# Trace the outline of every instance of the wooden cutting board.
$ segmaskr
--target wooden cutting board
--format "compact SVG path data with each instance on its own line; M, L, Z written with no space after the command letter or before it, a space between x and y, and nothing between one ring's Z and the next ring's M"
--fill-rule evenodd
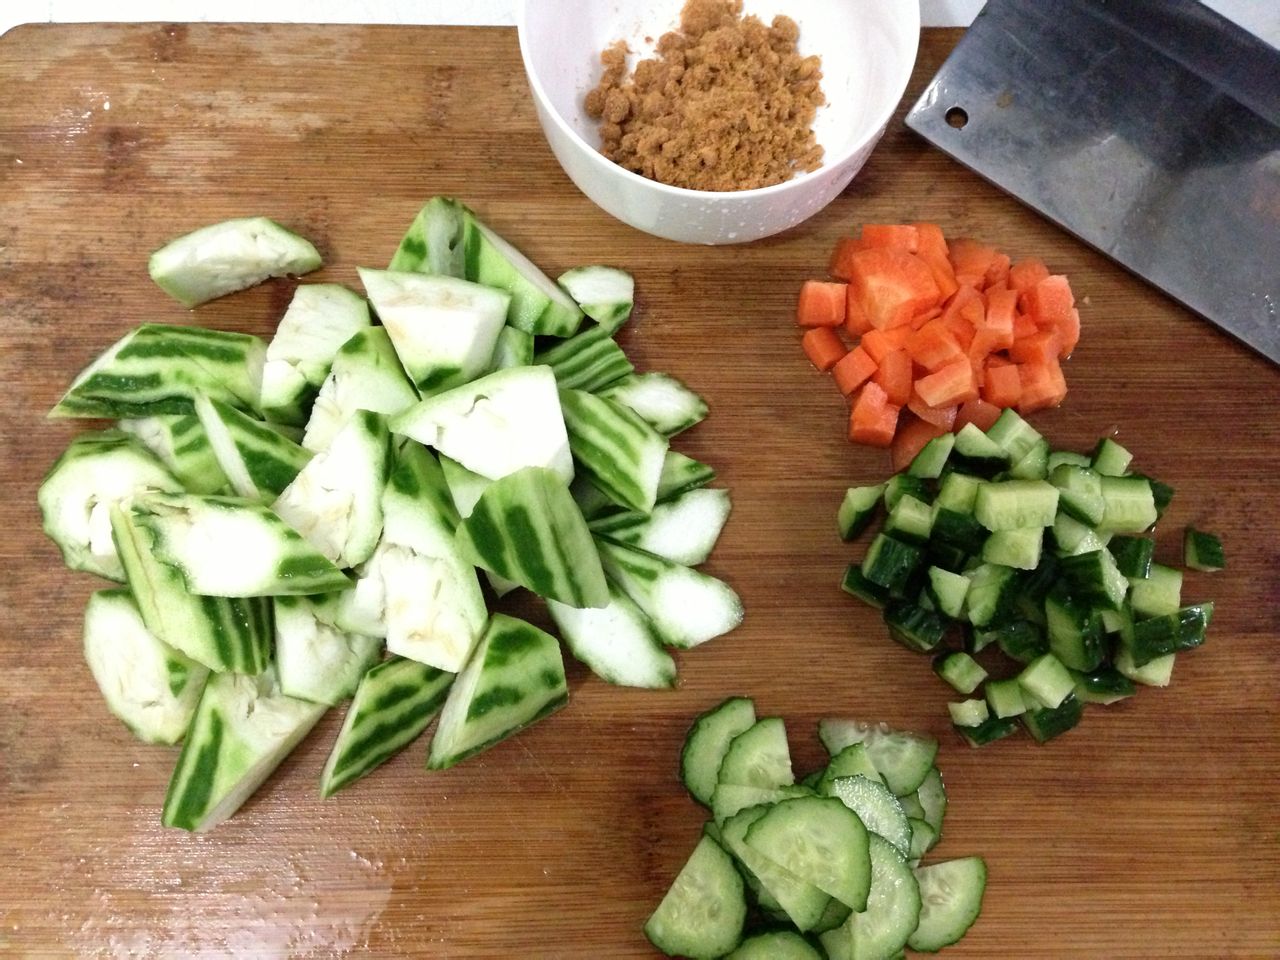
M703 818L676 781L676 756L690 718L731 693L756 696L761 711L786 716L799 769L819 763L814 722L831 713L878 719L935 734L952 803L938 857L984 854L991 874L983 917L953 956L993 958L1254 958L1280 955L1280 687L1275 661L1280 623L1280 514L1277 510L1280 372L907 134L897 118L865 171L831 208L786 235L744 247L692 248L652 239L609 219L574 189L547 150L528 99L514 32L500 29L139 25L22 27L0 39L0 483L0 811L0 954L17 956L188 957L652 957L639 929L693 845ZM420 742L367 780L322 804L316 782L340 717L331 714L235 818L204 837L161 829L158 815L175 750L140 745L106 712L80 655L81 605L99 582L66 572L41 532L33 496L43 472L80 425L42 419L74 372L137 321L191 322L269 334L289 297L289 284L273 283L186 314L148 282L145 257L171 235L226 217L266 213L316 240L329 265L313 278L354 283L357 264L384 264L421 201L437 191L461 196L550 273L581 262L614 262L636 273L640 307L622 339L640 368L672 371L705 393L713 415L676 445L717 467L736 510L709 568L739 589L749 613L737 633L681 657L681 688L668 694L612 689L571 664L572 704L552 719L451 772L427 774ZM1067 368L1071 392L1063 408L1034 418L1055 444L1084 446L1111 431L1179 494L1162 525L1160 559L1173 560L1186 522L1222 532L1231 565L1225 574L1187 576L1186 597L1218 601L1209 645L1179 658L1174 685L1089 714L1079 729L1042 749L1023 737L973 752L946 725L947 690L922 659L890 643L876 616L837 590L842 567L859 552L837 541L833 515L845 485L882 478L888 458L844 443L843 401L801 358L791 317L799 281L822 273L832 242L862 222L918 219L1046 259L1083 297L1084 340ZM908 104L957 39L954 31L926 33Z

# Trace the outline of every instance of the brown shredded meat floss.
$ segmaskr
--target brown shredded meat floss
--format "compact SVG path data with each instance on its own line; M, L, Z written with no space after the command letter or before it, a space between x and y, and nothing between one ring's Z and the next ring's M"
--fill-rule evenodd
M610 160L645 177L682 188L723 191L758 188L786 181L798 171L810 171L820 166L823 152L811 129L817 108L826 102L820 86L821 62L818 56L801 57L797 51L798 25L780 14L768 26L755 16L742 16L742 0L688 0L682 10L679 29L662 35L656 46L656 57L638 62L631 77L626 74L627 45L619 40L600 54L604 72L598 86L586 94L585 107L588 115L600 121L601 151Z

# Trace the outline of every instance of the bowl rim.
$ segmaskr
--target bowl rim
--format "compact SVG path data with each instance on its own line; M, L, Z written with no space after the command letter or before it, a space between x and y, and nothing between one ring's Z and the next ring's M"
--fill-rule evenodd
M894 0L893 7L899 10L906 9L913 22L910 34L913 41L897 83L899 93L871 126L868 136L857 141L834 160L826 160L816 169L802 173L782 182L763 187L726 191L700 190L674 186L642 176L608 159L577 132L554 106L532 64L527 38L526 22L529 7L540 0L516 0L516 24L518 43L527 80L536 98L559 130L586 152L601 170L613 172L638 185L643 185L674 198L725 200L735 198L748 199L778 195L831 174L869 145L874 144L903 99L918 57L921 27L920 0Z

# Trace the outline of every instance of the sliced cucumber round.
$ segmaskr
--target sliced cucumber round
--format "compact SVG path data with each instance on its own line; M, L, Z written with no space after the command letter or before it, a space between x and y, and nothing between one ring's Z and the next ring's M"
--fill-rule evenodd
M915 869L915 876L919 885L921 900L919 924L906 943L911 949L923 952L934 952L960 940L979 916L987 877L986 863L979 857L968 857L938 863Z
M656 910L645 925L644 932L654 946L669 956L687 957L691 960L713 960L735 949L741 940L746 911L743 881L729 855L711 838L703 836Z

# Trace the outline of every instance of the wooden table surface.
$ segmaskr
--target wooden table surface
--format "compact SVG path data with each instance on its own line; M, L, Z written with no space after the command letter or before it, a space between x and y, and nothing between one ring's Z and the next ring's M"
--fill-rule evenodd
M578 193L557 167L533 117L513 30L378 27L86 25L21 27L0 42L0 528L0 954L24 957L432 957L613 958L653 956L639 929L696 840L703 816L676 782L676 755L691 716L733 693L787 719L799 769L819 763L814 724L824 714L853 714L938 735L951 805L938 857L984 854L991 873L983 917L952 956L994 958L1280 957L1280 682L1280 513L1277 509L1280 371L913 138L897 119L865 170L830 208L789 234L743 247L690 248L651 238L613 221ZM42 419L74 372L138 321L193 322L268 335L289 297L288 283L273 283L186 314L147 280L145 257L168 237L225 217L266 213L316 240L329 265L313 278L354 283L357 264L384 264L420 202L435 192L461 196L551 274L581 262L611 261L635 272L640 306L622 341L641 369L671 370L705 393L713 415L676 445L717 467L736 509L709 567L740 590L748 615L738 632L680 657L681 687L667 694L610 688L571 664L571 705L552 719L451 772L426 773L421 741L361 784L321 803L316 780L341 717L333 712L233 820L200 837L160 828L159 809L176 750L140 745L106 711L80 654L82 603L99 582L64 570L41 530L34 495L43 472L80 425ZM845 485L881 478L887 457L843 442L843 401L802 359L790 317L799 281L821 273L834 239L865 222L922 219L1047 260L1083 297L1084 338L1069 366L1066 404L1033 420L1058 446L1082 446L1111 431L1178 494L1162 526L1161 558L1173 560L1186 522L1222 532L1231 567L1220 575L1188 574L1185 596L1218 601L1209 644L1179 659L1173 685L1088 714L1081 728L1042 749L1023 737L973 752L949 732L945 688L922 659L890 643L876 616L836 588L851 551L834 534L834 511ZM954 31L926 34L908 104L957 39Z

